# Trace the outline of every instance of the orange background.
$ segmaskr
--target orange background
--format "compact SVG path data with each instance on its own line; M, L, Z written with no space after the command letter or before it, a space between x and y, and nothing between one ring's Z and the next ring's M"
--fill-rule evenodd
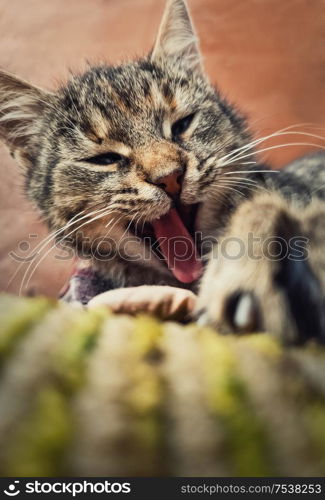
M307 122L320 128L304 128L322 136L325 123L325 63L324 34L325 2L320 0L188 0L199 35L206 68L211 79L248 116L250 125L256 135L265 135L286 126L298 125L301 131ZM114 63L133 56L145 54L152 45L163 9L164 0L23 0L0 0L0 67L42 86L52 89L67 78L70 70L79 71L85 67L85 61ZM27 257L27 246L37 244L46 234L46 229L29 203L24 200L20 172L2 146L0 152L1 181L0 186L1 220L0 269L0 286L1 290L19 291L26 265L20 266L9 254L13 252L20 257ZM71 263L58 260L52 252L39 265L23 292L55 295L69 274ZM278 148L262 156L277 167L313 148L306 146ZM313 140L299 136L288 136L283 142L311 142L321 144L320 140Z

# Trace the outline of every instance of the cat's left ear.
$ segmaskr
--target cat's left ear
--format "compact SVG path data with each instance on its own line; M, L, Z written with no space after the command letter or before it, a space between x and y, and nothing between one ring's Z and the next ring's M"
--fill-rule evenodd
M0 141L4 142L20 165L29 167L32 164L31 157L37 134L37 126L45 110L50 105L52 94L34 86L15 76L0 70Z
M190 14L185 0L168 0L161 23L156 41L151 56L152 61L158 60L164 57L173 57L182 58L192 70L202 70L202 63L197 36L191 20Z

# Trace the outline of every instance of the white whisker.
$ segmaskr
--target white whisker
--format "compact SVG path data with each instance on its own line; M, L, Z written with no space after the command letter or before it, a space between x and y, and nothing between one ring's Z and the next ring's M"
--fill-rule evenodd
M278 170L274 170L268 169L270 170L243 170L237 169L239 170L228 172L222 173L222 176L230 175L235 174L243 174L268 173L277 173L281 172Z
M288 143L277 145L272 146L256 151L250 153L240 157L233 159L232 159L225 164L221 166L223 166L223 167L251 156L275 149L278 149L283 147L300 146L309 146L316 147L320 149L325 149L325 146L322 146L318 144L311 143L295 142L291 142L293 143Z
M121 241L126 233L127 233L131 225L135 218L136 218L137 214L135 214L129 222L124 232L120 238L119 241Z
M256 139L247 144L242 146L227 154L220 158L218 161L222 162L223 160L228 158L233 159L240 151L250 149L263 142L272 138L285 135L303 135L325 140L325 137L316 134L312 134L308 132L296 131L288 131L295 126L290 126L285 128L284 128L277 131L261 138Z
M32 253L31 254L27 256L29 262L29 258L39 250L41 251L40 247L44 248L48 242L52 240L60 231L64 231L70 225L74 224L79 221L77 220L73 220L77 217L83 213L84 213L84 209L83 211L79 212L66 224L61 228L60 228L55 231L50 233L45 237L32 249ZM9 281L6 287L10 286L11 283L21 268L27 262L22 262L17 268L14 274ZM37 254L33 257L33 258L31 262L36 258Z
M245 194L240 191L232 186L233 185L225 185L221 186L221 184L218 186L221 187L224 189L228 189L239 194L245 198L246 198ZM217 186L213 186L216 188L217 188Z
M32 270L27 282L26 285L27 287L32 276L37 268L47 255L55 248L57 244L62 242L65 239L85 225L90 223L97 219L106 215L110 213L110 209L107 213L102 213L94 217L80 225L74 229L62 238L51 247L40 259L33 270ZM21 295L25 282L27 276L30 269L33 264L33 261L31 261L23 276L19 292L19 295ZM95 211L97 214L102 211L107 210L107 206L105 208ZM86 215L80 219L73 222L76 223L83 219L87 217ZM51 240L50 240L42 247L44 248ZM53 240L57 235L51 238ZM66 230L65 226L63 230ZM60 229L60 234L62 231Z

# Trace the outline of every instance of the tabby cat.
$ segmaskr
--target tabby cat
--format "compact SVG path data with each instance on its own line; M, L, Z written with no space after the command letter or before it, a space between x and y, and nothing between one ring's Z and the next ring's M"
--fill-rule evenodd
M154 47L147 57L117 66L92 67L55 92L44 91L4 72L0 72L0 134L16 160L25 170L27 194L36 204L53 233L60 242L64 237L82 257L91 257L91 267L101 278L102 288L162 284L190 288L198 293L197 319L200 323L209 324L226 333L268 330L290 343L302 341L310 337L325 338L324 292L325 288L325 155L319 153L300 159L278 172L256 162L253 149L259 145L259 140L253 141L243 117L210 83L203 69L196 36L185 0L170 0L167 5Z

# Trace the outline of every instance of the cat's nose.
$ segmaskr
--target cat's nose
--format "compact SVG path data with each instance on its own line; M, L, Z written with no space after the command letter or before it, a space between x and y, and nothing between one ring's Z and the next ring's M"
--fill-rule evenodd
M168 194L172 196L176 196L176 195L180 194L181 190L184 171L181 167L180 169L175 170L169 174L161 177L156 180L154 184L163 189Z

